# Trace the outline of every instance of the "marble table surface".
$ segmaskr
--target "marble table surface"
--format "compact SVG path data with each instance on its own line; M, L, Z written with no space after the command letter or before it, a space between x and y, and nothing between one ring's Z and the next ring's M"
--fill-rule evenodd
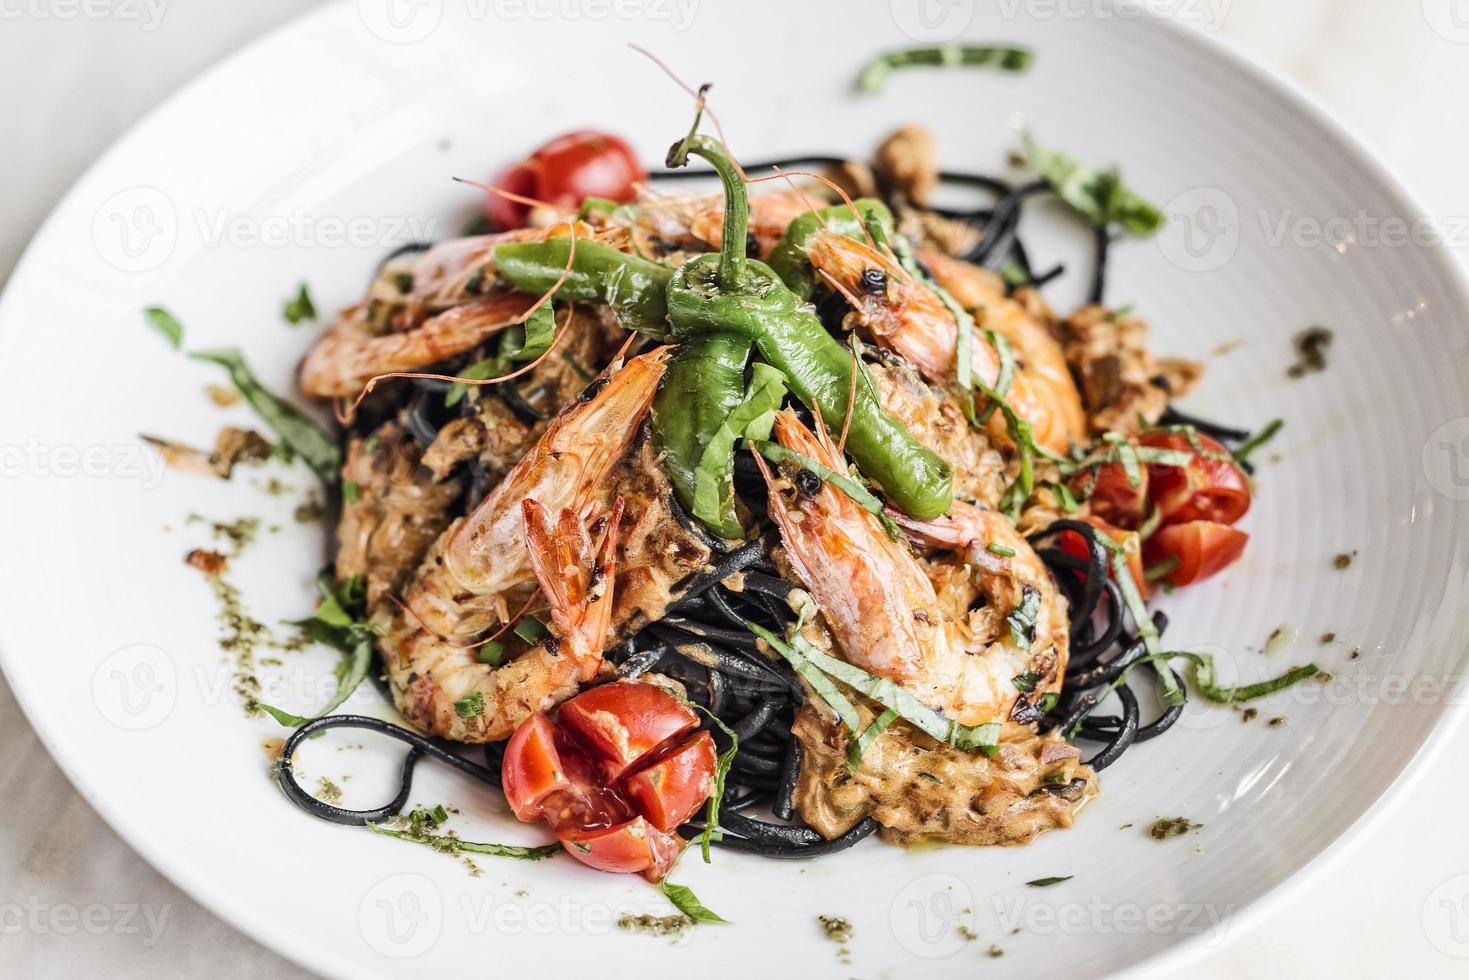
M294 977L307 975L202 909L131 851L78 795L51 761L0 679L0 798L7 802L0 823L0 976L185 977ZM233 50L311 6L306 0L132 0L83 6L66 0L0 0L0 129L5 141L5 179L0 182L0 282L9 272L30 236L65 189L115 137L180 85ZM1148 0L1151 7L1206 13L1202 23L1258 59L1295 78L1366 139L1448 228L1469 214L1469 187L1461 154L1469 145L1469 3L1464 0ZM1469 806L1469 786L1456 775L1459 746L1469 755L1469 726L1461 726L1457 737L1400 797L1390 821L1379 821L1262 923L1229 929L1195 972L1201 978L1303 974L1448 976L1469 969L1469 842L1452 829ZM1462 261L1469 242L1453 242Z

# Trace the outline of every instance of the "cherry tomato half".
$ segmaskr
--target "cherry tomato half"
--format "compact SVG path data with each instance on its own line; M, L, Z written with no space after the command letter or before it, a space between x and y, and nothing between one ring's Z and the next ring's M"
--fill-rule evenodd
M1123 548L1131 575L1142 597L1146 600L1150 591L1149 583L1145 582L1141 545L1138 532L1117 527L1098 517L1086 516L1081 519L1109 536L1112 540ZM1057 537L1057 543L1063 552L1084 559L1089 557L1088 550L1081 535L1072 531L1064 531ZM1109 575L1115 578L1109 563Z
M713 791L717 757L713 740L708 732L693 732L699 720L691 709L662 688L647 683L622 681L594 687L561 705L556 721L539 711L518 728L507 744L502 767L502 785L512 809L521 821L546 820L574 858L603 871L639 872L657 882L671 866L685 843L672 832L704 804Z
M698 718L692 710L659 687L644 683L611 683L592 688L563 704L558 715L559 726L579 739L603 766L607 778L614 781L654 750L676 736L697 727Z
M1139 442L1144 446L1189 452L1191 458L1186 466L1148 465L1149 497L1160 513L1163 524L1208 521L1223 524L1233 524L1247 512L1251 502L1251 492L1247 477L1222 445L1208 436L1198 434L1194 437L1204 453L1197 451L1187 434L1179 432L1154 432L1144 436Z
M1119 463L1105 463L1092 470L1084 470L1072 478L1071 485L1073 492L1090 503L1092 513L1115 527L1133 529L1141 525L1148 513L1149 471L1139 466L1139 485L1135 487L1128 482L1124 466Z
M577 209L587 197L600 197L623 203L631 201L635 195L635 185L645 179L646 174L628 144L614 135L583 129L557 137L533 152L528 158L505 169L494 179L494 186L568 210ZM487 193L486 210L489 220L498 231L524 227L530 206Z
M585 831L564 830L557 834L569 853L583 863L599 870L617 873L641 873L653 881L659 881L673 865L686 842L674 835L660 830L640 816L609 828Z
M1248 534L1224 524L1200 520L1160 527L1147 541L1144 550L1149 566L1174 558L1179 563L1163 578L1174 586L1183 586L1206 579L1222 570L1240 557L1248 540Z

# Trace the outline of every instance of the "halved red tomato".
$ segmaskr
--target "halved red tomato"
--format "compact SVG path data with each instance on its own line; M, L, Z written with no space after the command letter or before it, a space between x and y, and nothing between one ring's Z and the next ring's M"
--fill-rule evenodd
M594 687L562 705L556 721L539 711L518 728L507 744L502 767L502 784L513 811L523 821L546 820L574 858L600 870L641 873L657 882L673 864L685 843L673 831L699 808L712 793L717 759L713 740L708 732L691 733L699 721L692 710L668 692L651 684L623 681Z
M559 726L583 742L603 766L608 779L617 780L630 767L672 738L698 726L697 714L661 688L647 683L611 683L590 689L562 705L558 717Z
M623 203L634 200L636 184L644 180L646 174L628 144L617 136L584 129L557 137L533 152L528 158L505 169L495 178L494 185L503 190L542 201L567 210L575 210L589 197L600 197ZM486 202L487 216L496 229L505 230L522 227L530 211L530 206L489 193Z
M1248 539L1247 533L1217 522L1196 520L1160 528L1147 540L1144 550L1149 566L1175 558L1178 564L1163 578L1174 586L1184 586L1210 577L1240 558Z
M661 831L671 831L687 820L708 798L713 791L717 754L712 736L707 732L700 732L689 742L628 778L625 783L627 793L651 823Z
M1146 600L1150 591L1149 583L1145 582L1142 558L1142 548L1138 532L1117 527L1096 516L1086 516L1081 519L1106 534L1114 542L1122 547L1127 559L1129 571L1142 597ZM1080 534L1073 531L1063 531L1057 537L1057 543L1063 552L1084 559L1089 557L1087 547Z
M542 816L544 801L551 793L570 789L555 742L555 725L544 712L537 712L516 730L507 744L504 759L516 759L515 764L502 766L502 788L513 811L520 821L530 822Z
M653 881L659 881L673 865L685 843L681 838L652 826L645 818L640 816L612 827L586 831L566 830L558 833L558 837L571 855L583 863L603 871L618 873L641 873Z
M1194 436L1203 453L1198 451L1186 433L1161 431L1147 434L1139 442L1144 446L1182 451L1190 454L1190 462L1183 466L1148 464L1149 496L1165 524L1205 521L1231 525L1246 513L1252 501L1248 478L1221 444L1206 435L1198 434Z
M1139 485L1134 487L1128 481L1124 467L1119 463L1105 463L1092 470L1084 470L1072 478L1071 485L1073 492L1090 503L1092 513L1115 526L1129 529L1138 527L1147 516L1148 504L1149 476L1147 469L1139 467Z

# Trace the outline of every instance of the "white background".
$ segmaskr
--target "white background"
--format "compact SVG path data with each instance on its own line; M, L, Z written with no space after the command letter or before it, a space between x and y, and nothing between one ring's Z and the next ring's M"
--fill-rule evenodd
M0 975L213 976L305 975L204 911L153 871L110 831L56 770L0 679L0 800ZM4 162L0 191L0 281L8 274L31 234L66 188L119 133L194 75L310 5L302 0L96 0L86 9L75 0L0 0L0 137ZM1369 141L1450 232L1469 220L1469 98L1469 0L1175 0L1192 11L1223 10L1219 32L1260 60L1296 79ZM1433 943L1469 957L1469 936L1445 936L1439 899L1464 895L1469 886L1440 884L1469 873L1469 836L1460 831L1469 791L1458 770L1459 746L1469 752L1469 726L1399 801L1394 811L1263 924L1247 932L1236 928L1198 971L1203 977L1342 974L1445 976L1469 968ZM125 920L117 906L147 906L154 919ZM80 924L90 905L106 929L88 929ZM1460 259L1469 254L1469 233L1457 231ZM207 819L207 814L160 815L160 819ZM259 842L220 841L220 847L258 846ZM1469 923L1469 908L1448 921Z

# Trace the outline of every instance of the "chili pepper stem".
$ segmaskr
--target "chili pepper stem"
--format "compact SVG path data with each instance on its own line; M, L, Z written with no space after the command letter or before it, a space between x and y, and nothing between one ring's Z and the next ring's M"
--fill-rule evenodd
M748 198L742 171L722 143L711 137L695 132L703 107L704 86L701 91L693 130L683 139L670 148L666 163L671 169L686 166L690 154L702 157L711 164L721 179L724 193L724 220L718 272L718 281L721 289L735 291L743 281L746 273L746 243L748 228Z

